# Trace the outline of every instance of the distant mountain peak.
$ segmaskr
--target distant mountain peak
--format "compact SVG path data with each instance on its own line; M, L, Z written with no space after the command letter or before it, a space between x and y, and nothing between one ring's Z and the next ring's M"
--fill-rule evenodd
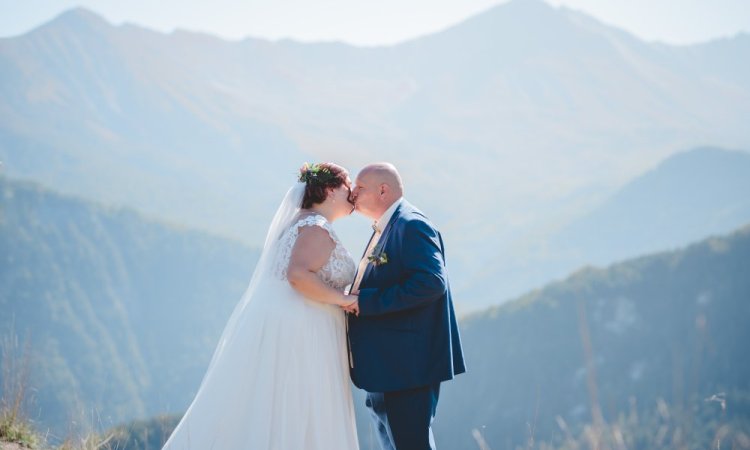
M31 33L42 30L51 29L57 29L62 28L75 30L92 29L102 29L112 27L112 24L99 14L91 10L84 7L75 7L61 13L50 21L31 31Z
M446 40L462 41L462 45L505 45L504 51L512 48L517 41L527 45L533 42L537 50L546 51L552 48L559 50L564 48L573 53L584 52L592 46L618 38L627 37L634 41L641 42L638 38L619 28L602 22L590 15L579 10L553 5L543 0L511 0L493 6L466 19L440 32L417 39L424 42L435 39L439 42Z
M750 152L739 150L733 150L711 146L702 146L673 154L659 163L658 168L664 168L679 167L686 165L697 170L704 170L717 164L724 164L724 168L729 168L738 164L742 164L746 166L750 166Z
M76 7L63 12L53 21L72 22L70 21L81 22L85 22L91 24L108 24L108 22L99 14L85 7Z
M436 33L426 35L415 39L421 43L428 42L463 41L463 45L470 45L511 40L520 35L535 36L542 34L548 29L557 29L568 26L568 19L559 9L541 0L511 0L496 4Z
M527 10L541 9L545 9L549 10L555 8L543 0L508 0L508 1L499 3L489 8L489 10L503 9L514 8L523 8Z
M542 0L508 0L510 1L498 4L478 14L467 19L464 23L471 23L475 20L493 20L502 19L510 17L519 19L524 18L537 18L557 14L559 9L552 6Z
M506 2L499 4L498 7L515 8L523 8L527 10L549 10L553 10L558 9L543 0L510 0Z

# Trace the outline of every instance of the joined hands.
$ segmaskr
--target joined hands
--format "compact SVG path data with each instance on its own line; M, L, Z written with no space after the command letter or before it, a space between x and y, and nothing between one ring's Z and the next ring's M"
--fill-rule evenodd
M349 294L344 296L344 300L340 307L347 313L354 314L358 317L359 313L358 296L356 295Z

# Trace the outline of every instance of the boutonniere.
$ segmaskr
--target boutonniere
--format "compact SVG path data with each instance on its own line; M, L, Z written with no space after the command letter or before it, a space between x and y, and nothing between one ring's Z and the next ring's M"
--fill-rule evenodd
M376 255L373 251L373 255L368 256L367 260L375 266L385 265L384 264L388 263L388 258L386 253L382 252Z

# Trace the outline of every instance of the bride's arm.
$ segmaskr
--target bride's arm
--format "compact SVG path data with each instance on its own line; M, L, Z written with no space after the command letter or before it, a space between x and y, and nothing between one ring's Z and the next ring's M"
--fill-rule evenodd
M342 292L328 286L320 279L317 273L326 263L335 247L335 244L326 230L317 226L302 226L300 230L291 254L287 275L288 281L293 288L309 299L319 302L341 306L346 306L355 302L358 297L346 295Z

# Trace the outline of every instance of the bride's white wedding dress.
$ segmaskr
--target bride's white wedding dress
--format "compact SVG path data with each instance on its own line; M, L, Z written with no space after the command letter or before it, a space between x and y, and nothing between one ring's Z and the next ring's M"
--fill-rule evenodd
M250 450L352 450L358 447L349 377L344 313L339 307L308 300L292 288L285 278L293 246L302 227L315 226L326 229L335 243L335 249L318 275L329 286L340 290L352 281L356 265L325 218L318 214L299 216L299 186L291 189L271 225L264 250L247 291L231 316L197 394L163 449L173 450L193 449Z

